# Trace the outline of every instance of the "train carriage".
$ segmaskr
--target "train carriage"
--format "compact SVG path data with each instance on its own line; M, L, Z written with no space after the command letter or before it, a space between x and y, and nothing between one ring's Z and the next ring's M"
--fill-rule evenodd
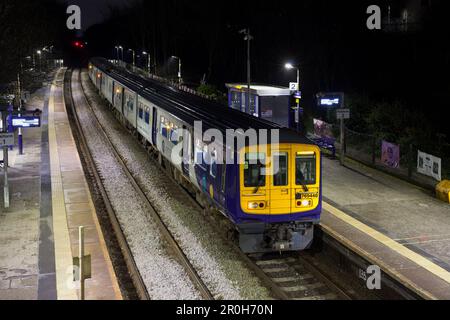
M307 138L287 129L278 126L175 89L151 79L145 79L109 63L105 59L95 58L90 62L90 68L103 73L113 81L113 107L127 122L127 126L136 129L146 143L154 148L160 155L160 161L171 165L178 181L189 186L196 194L197 199L205 208L219 212L225 215L239 233L239 243L242 250L247 253L295 250L304 250L312 244L314 225L320 221L322 195L321 184L321 158L320 149ZM236 130L263 129L279 131L279 141L273 144L270 140L265 144L248 142L241 146L215 143L196 137L194 125L196 121L202 121L202 135L209 129L216 129L226 138L229 129ZM218 154L233 154L232 162L222 163ZM236 131L236 139L245 138L240 131ZM174 161L174 154L178 155L181 161ZM100 89L98 81L94 81L91 75L94 84Z

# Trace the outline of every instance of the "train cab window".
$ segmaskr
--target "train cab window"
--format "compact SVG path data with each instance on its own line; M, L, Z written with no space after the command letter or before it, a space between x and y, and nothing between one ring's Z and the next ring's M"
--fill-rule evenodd
M287 152L281 152L283 153L278 153L274 154L273 159L273 185L276 186L287 186L288 184L288 162L289 156Z
M316 157L315 153L300 153L302 152L296 154L296 185L312 185L316 184Z
M143 106L140 102L139 109L139 110L138 114L140 119L143 119L143 114L144 112L143 107Z
M254 188L262 187L266 185L266 178L265 169L266 171L265 162L265 153L248 153L245 155L244 174L244 186L247 187L256 187Z

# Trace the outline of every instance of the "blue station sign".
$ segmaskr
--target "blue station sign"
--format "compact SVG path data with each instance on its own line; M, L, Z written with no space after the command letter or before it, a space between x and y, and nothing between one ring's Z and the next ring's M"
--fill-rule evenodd
M11 120L13 128L29 128L40 127L41 125L41 118L38 116L13 116Z

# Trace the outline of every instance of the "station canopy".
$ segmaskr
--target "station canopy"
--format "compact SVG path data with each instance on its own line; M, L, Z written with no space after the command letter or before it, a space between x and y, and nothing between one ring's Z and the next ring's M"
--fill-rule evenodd
M266 96L290 96L292 92L291 92L289 88L286 87L274 86L255 84L251 84L250 89L251 89L251 93L261 97ZM243 92L247 92L248 85L243 83L235 83L233 84L226 84L226 87L229 89L235 90Z

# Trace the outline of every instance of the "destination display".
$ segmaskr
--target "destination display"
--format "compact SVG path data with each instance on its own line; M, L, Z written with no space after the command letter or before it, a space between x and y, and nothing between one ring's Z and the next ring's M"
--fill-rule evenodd
M12 126L16 128L25 128L40 127L41 125L41 121L40 117L36 116L25 116L17 117L19 116L15 116L13 117L12 118Z

